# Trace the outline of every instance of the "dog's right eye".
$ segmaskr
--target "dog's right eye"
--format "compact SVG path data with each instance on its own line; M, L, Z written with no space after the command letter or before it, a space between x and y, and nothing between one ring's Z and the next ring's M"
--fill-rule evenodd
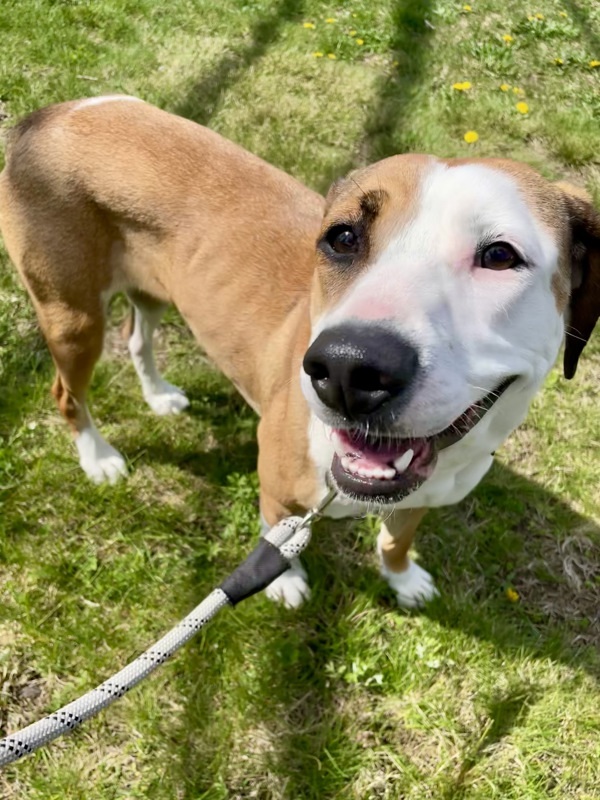
M334 252L340 255L351 255L358 252L360 239L358 235L352 226L341 224L334 226L327 231L324 237L325 241Z

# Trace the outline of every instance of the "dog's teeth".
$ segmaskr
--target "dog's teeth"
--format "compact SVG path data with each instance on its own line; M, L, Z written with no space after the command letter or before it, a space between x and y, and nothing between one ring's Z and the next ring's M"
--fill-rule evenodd
M386 480L390 480L394 478L396 474L396 470L391 467L389 467L382 470L382 478Z
M343 468L347 471L351 470L352 461L349 457L344 455L341 459L341 464Z
M394 461L394 466L396 470L400 473L404 472L408 467L413 459L414 453L413 449L408 449L404 454Z

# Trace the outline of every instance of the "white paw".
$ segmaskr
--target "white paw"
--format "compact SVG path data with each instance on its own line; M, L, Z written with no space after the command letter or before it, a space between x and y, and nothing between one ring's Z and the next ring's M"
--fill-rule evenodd
M86 428L76 437L76 444L79 454L80 465L86 474L94 483L99 484L105 482L112 484L116 483L120 478L128 475L125 461L121 454L106 442L95 428Z
M381 573L396 594L399 605L406 608L416 608L422 606L430 600L439 595L432 578L428 572L409 559L409 566L405 571L398 573L391 572L382 566Z
M291 567L285 572L271 583L265 590L267 597L273 601L283 603L286 608L298 608L304 601L309 599L310 595L310 589L307 580L307 574L302 565L299 559L293 559Z
M148 391L144 393L144 397L149 406L156 414L161 416L179 413L189 406L189 401L184 392L177 387L165 381L163 381L152 391Z

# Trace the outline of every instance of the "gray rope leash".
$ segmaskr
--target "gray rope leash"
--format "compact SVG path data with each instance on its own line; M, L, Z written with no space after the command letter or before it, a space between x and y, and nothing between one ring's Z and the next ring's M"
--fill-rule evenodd
M73 730L121 697L161 665L190 639L226 605L233 605L263 589L289 568L289 561L300 554L308 545L311 533L309 525L336 496L332 490L318 507L303 517L289 517L278 523L266 534L244 562L191 612L155 644L106 681L57 711L19 731L0 740L0 767L7 765L34 751L63 734Z

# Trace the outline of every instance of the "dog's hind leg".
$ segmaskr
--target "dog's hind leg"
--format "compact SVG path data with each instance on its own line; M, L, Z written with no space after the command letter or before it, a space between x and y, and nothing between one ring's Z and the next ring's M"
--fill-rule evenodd
M129 291L128 296L133 307L133 324L128 343L129 352L140 381L144 398L152 410L159 415L179 413L189 406L189 400L181 390L163 379L157 369L153 352L153 334L167 305L140 291Z
M97 483L106 481L113 483L127 472L124 458L104 440L92 421L86 402L86 394L95 364L102 352L104 327L104 310L101 298L80 303L78 309L59 301L40 303L32 291L39 320L57 369L56 377L52 390L60 411L73 432L81 466L90 479Z
M428 572L419 566L409 557L408 553L413 541L417 528L427 509L423 508L393 510L390 515L382 520L381 528L377 541L377 548L380 558L380 566L381 574L396 593L398 603L405 607L418 607L438 594L431 577Z

